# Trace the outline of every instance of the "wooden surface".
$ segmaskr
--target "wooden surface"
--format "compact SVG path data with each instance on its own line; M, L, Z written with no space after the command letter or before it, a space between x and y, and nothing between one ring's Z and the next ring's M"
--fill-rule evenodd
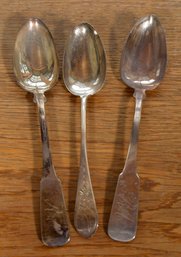
M10 1L1 0L0 15L0 71L1 75L0 106L0 251L0 257L22 257L95 256L160 257L164 256L175 257L181 257L181 128L181 43L180 39L181 31L181 0L162 1L120 0L111 1L101 0L97 1L49 0L14 0ZM107 77L104 89L89 99L87 113L87 131L89 165L99 214L99 228L95 236L88 240L81 238L75 231L73 224L73 214L77 179L79 168L80 124L80 98L71 95L64 87L60 72L60 79L58 83L47 95L46 109L53 159L56 170L63 183L66 202L70 219L71 241L68 245L62 248L49 249L43 246L39 238L39 185L42 163L39 127L36 107L32 100L32 95L28 94L16 85L12 67L12 55L17 32L27 19L32 16L41 18L47 25L51 31L56 43L61 67L63 50L66 39L71 29L76 25L84 21L91 23L99 33L104 44L107 55ZM168 67L163 81L157 89L148 93L143 105L138 158L139 174L141 179L139 221L137 236L133 242L127 243L114 242L106 234L108 220L118 174L122 170L127 152L134 109L133 92L120 81L119 74L119 67L120 57L123 45L129 31L136 20L150 13L157 14L166 30L168 50Z

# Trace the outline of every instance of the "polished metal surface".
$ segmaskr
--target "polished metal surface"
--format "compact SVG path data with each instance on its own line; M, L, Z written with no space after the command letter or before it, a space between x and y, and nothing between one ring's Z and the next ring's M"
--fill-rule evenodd
M166 47L165 34L161 25L157 17L153 15L145 17L136 23L129 35L127 40L126 45L122 54L121 65L121 75L122 79L126 84L135 89L152 89L156 87L159 83L163 77L165 72L167 55Z
M63 195L61 183L56 174L52 161L51 153L49 145L48 132L46 123L44 102L45 100L44 92L51 88L57 82L59 69L58 68L58 63L55 49L51 35L46 26L38 19L32 18L21 29L17 36L14 53L14 70L17 81L22 88L34 94L34 100L38 105L43 155L43 169L42 178L40 184L40 211L41 233L42 242L49 247L60 246L64 245L70 240L69 236L68 221L66 211L65 203Z
M99 36L93 27L88 24L84 23L74 28L74 29L70 35L65 49L64 60L64 69L63 67L64 82L68 90L73 94L79 96L86 96L94 94L102 88L105 79L106 67L105 53Z
M63 75L65 84L68 90L73 94L81 97L81 134L82 132L81 146L80 169L78 181L77 191L75 207L74 222L75 227L79 234L87 238L91 236L96 232L98 225L98 217L97 210L90 177L86 146L86 109L87 97L96 93L102 88L106 72L106 61L104 49L98 34L92 26L86 23L84 23L74 28L68 39L65 49L63 65Z
M154 89L160 82L164 75L167 61L167 55L165 33L157 17L152 15L143 18L137 22L130 33L123 51L121 63L121 77L124 82L135 90L134 95L136 102L134 118L130 143L124 168L122 172L119 176L113 202L112 208L108 225L108 234L113 240L125 242L135 239L137 228L138 213L139 197L139 188L140 180L137 171L137 149L139 126L141 117L142 101L145 96L145 90Z
M56 53L52 37L46 26L38 19L32 18L23 26L19 32L15 43L14 56L14 72L21 87L26 90L33 93L37 90L42 93L48 90L54 85L57 80L59 75L58 64Z

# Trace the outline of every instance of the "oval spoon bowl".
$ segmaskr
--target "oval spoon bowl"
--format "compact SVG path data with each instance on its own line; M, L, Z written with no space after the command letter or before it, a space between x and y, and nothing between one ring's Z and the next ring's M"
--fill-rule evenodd
M57 82L59 74L59 67L56 53L52 37L48 29L44 23L40 20L36 18L31 18L21 29L18 34L15 44L14 55L13 62L14 60L14 71L17 81L22 88L32 93L36 90L42 93L48 90Z
M79 96L85 96L92 95L99 91L102 87L105 79L106 67L106 61L105 52L102 43L98 34L95 30L89 23L83 23L75 27L69 37L65 48L64 57L63 74L64 82L68 90L73 94Z
M129 35L125 46L122 54L121 63L121 76L123 81L129 86L135 89L139 89L138 88L147 90L149 89L153 89L159 84L163 77L165 73L166 66L167 60L167 55L165 34L163 29L158 19L155 15L151 15L143 18L137 22L131 31Z

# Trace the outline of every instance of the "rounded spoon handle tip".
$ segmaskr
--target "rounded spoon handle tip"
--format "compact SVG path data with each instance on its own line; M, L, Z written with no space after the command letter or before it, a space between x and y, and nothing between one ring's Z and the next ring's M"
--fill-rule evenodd
M109 221L108 226L108 235L114 240L122 242L127 242L132 240L135 238L137 229L138 212L139 200L139 190L140 180L138 176L134 174L135 175L130 175L130 173L128 174L123 171L119 176L116 189L113 203L112 207Z
M44 177L41 179L40 188L40 204L41 226L41 235L42 241L46 246L53 247L62 246L64 245L70 241L68 223L65 205L64 198L61 187L61 183L59 179L55 177L53 178L49 177Z
M78 233L82 236L86 238L88 238L94 235L98 227L98 217L96 205L92 187L89 173L89 169L86 162L82 161L80 167L80 168L77 191L75 207L74 222L75 227Z

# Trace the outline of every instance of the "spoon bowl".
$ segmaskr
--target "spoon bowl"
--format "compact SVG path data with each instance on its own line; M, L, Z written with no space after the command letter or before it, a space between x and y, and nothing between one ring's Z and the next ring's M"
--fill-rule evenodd
M122 54L121 63L121 76L123 81L129 86L135 89L139 88L141 89L148 90L153 89L159 84L163 77L165 72L167 56L165 34L163 29L158 19L155 15L150 15L143 18L135 24L128 37L124 50Z
M44 23L40 20L36 18L31 18L21 29L18 34L15 44L14 55L14 72L18 82L21 87L27 91L34 93L35 90L42 93L50 89L57 82L59 73L58 66L58 62L56 53L52 37L48 29Z
M90 24L84 23L75 27L69 37L64 56L64 67L63 72L64 82L68 90L73 94L79 96L85 96L92 95L99 91L102 87L105 79L106 67L105 53L100 38L94 28Z

